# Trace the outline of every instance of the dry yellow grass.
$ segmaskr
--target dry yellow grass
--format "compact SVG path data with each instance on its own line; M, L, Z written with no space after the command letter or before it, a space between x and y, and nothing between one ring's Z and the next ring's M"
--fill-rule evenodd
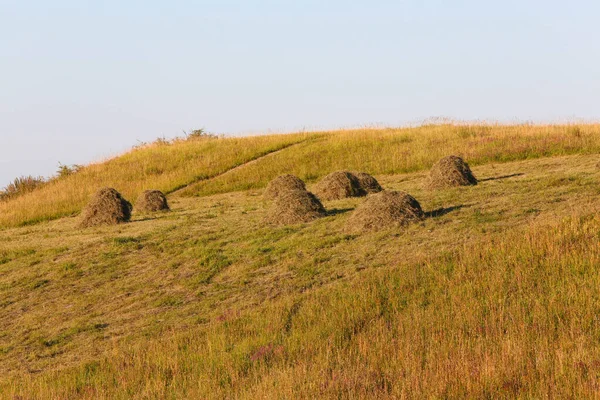
M503 398L592 398L598 394L600 279L599 217L600 172L595 167L598 155L574 155L472 166L480 185L431 192L423 187L428 171L376 177L385 189L410 192L422 204L427 219L403 229L348 235L343 230L351 211L365 199L353 198L326 203L331 215L307 224L275 228L263 226L265 212L259 190L194 198L173 198L171 213L159 214L152 219L137 217L129 224L78 231L76 217L0 231L0 392L5 397L114 399L123 398Z
M600 125L549 125L545 126L529 125L482 125L478 126L442 125L431 125L414 128L392 129L368 129L344 131L322 132L319 137L263 159L250 165L209 181L200 182L185 189L183 195L206 195L241 190L263 188L272 178L288 172L308 182L313 182L330 173L339 170L363 171L373 174L398 174L428 169L441 158L450 154L460 155L471 165L479 165L494 162L503 162L557 155L600 153Z
M276 135L245 138L210 138L191 140L180 140L173 143L160 142L135 149L123 155L102 163L87 166L80 171L63 179L56 180L39 189L12 200L0 202L0 227L26 225L58 218L79 213L92 194L102 187L113 187L123 194L125 198L135 200L139 194L148 189L155 189L170 193L191 183L203 180L217 175L269 153L306 139L304 133L294 135Z
M448 124L396 129L367 129L240 138L181 140L171 144L158 143L140 148L106 162L88 166L78 173L56 181L16 199L0 203L0 227L21 226L77 214L92 194L101 187L114 187L129 199L135 199L143 190L156 189L168 194L180 189L178 195L206 195L265 187L270 180L285 173L291 173L308 182L312 182L336 170L359 170L376 174L396 174L427 169L443 156L450 154L462 155L471 165L579 153L589 154L600 152L600 125L552 125L544 126L522 125L477 125L465 126Z

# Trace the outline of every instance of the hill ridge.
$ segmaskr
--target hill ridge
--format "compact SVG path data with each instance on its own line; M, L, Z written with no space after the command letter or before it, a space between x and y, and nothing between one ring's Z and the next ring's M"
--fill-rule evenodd
M429 397L529 397L544 397L550 389L557 397L591 397L597 388L588 375L600 350L597 319L600 295L600 250L598 246L600 178L597 154L574 154L501 162L481 162L471 168L480 181L478 186L431 191L424 187L428 171L375 175L385 189L407 191L420 202L428 218L402 229L348 234L343 227L363 197L324 202L331 214L311 223L280 227L265 226L262 188L194 197L172 196L170 213L134 216L130 224L79 230L77 218L62 218L43 224L0 230L0 393L11 398L126 398L134 396L173 398L338 398L341 393L360 398L400 398L413 392ZM595 140L578 138L566 131L575 146Z

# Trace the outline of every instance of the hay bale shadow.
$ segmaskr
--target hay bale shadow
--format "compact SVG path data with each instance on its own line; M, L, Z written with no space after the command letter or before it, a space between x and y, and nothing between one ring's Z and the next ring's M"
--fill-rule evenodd
M456 205L458 206L446 207L442 207L434 210L428 211L424 213L426 219L427 218L435 218L440 217L465 207L470 207L467 205Z
M334 216L344 214L354 210L354 208L343 208L339 209L335 209L327 210L327 216Z
M141 222L152 221L160 219L160 217L152 217L146 216L144 217L139 219L131 220L130 223L133 224Z
M513 174L505 175L501 176L485 178L483 179L479 179L479 182L493 181L506 179L525 175L524 173L515 173Z

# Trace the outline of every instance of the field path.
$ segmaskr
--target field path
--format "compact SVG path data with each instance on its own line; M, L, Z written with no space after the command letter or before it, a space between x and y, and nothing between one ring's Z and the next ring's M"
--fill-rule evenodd
M244 163L235 166L227 170L214 175L208 177L204 177L193 181L187 184L172 191L165 193L171 196L176 196L180 195L185 191L191 187L201 182L207 181L221 177L253 164L267 157L275 155L294 146L297 146L304 143L309 140L313 139L315 138L308 138L301 141L285 145L279 149L270 151L263 153L256 157Z

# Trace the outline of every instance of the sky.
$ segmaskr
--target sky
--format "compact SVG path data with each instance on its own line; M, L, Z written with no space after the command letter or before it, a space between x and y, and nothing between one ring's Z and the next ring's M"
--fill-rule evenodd
M240 135L365 126L402 126L435 117L506 122L558 122L600 119L600 1L519 0L488 1L474 0L398 0L394 1L310 0L102 0L0 0L0 187L20 175L52 175L60 164L84 164L116 155L141 142L181 135L184 130L203 128L212 133Z

